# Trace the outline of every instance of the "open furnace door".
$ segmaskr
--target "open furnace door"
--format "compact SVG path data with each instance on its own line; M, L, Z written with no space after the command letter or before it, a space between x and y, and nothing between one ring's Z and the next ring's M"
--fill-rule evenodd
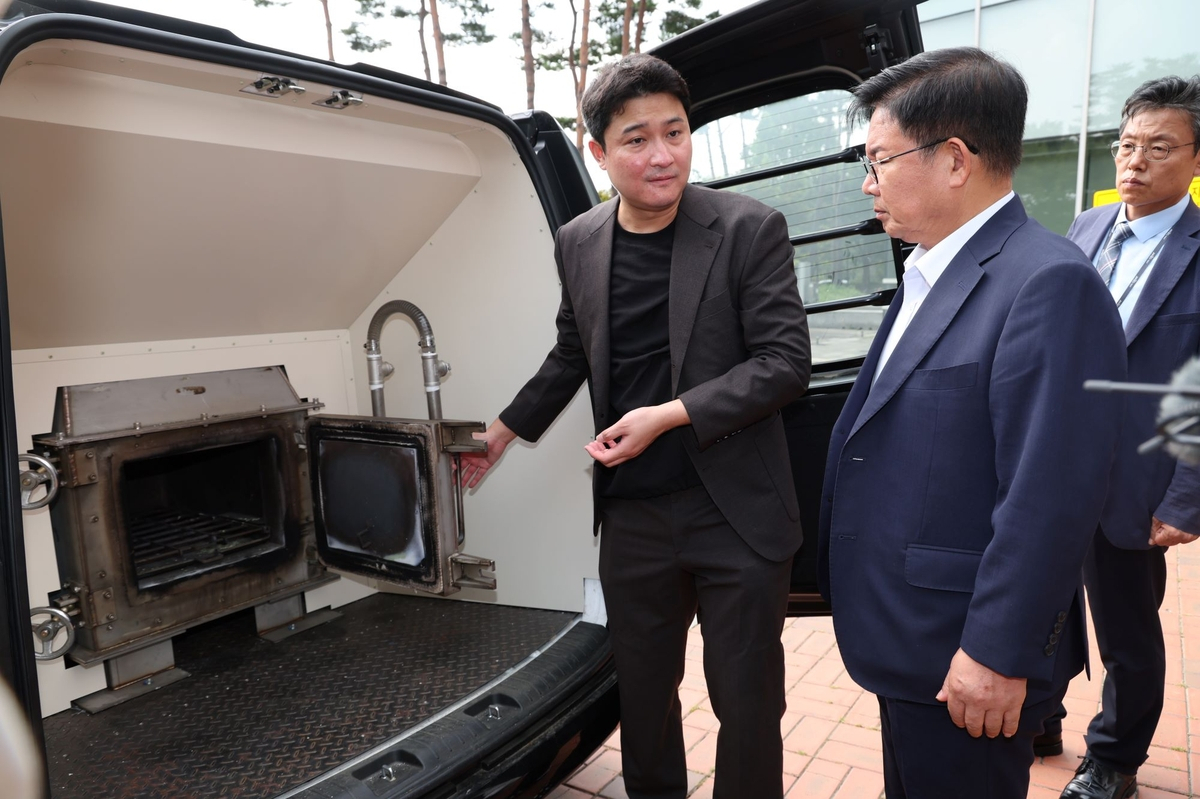
M495 590L494 561L461 553L466 534L461 490L457 482L455 464L461 453L482 451L484 444L472 438L472 432L484 432L484 424L477 422L320 415L309 418L307 431L316 543L321 560L330 568L433 594L448 595L467 587Z

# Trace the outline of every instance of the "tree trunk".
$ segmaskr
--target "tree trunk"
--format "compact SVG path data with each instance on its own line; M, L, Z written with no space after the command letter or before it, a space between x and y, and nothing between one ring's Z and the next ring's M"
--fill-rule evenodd
M623 20L622 37L622 57L628 56L630 52L630 43L631 21L633 10L634 0L626 0Z
M426 81L432 81L428 53L426 45L425 32L425 20L429 13L426 7L425 0L420 0L420 6L418 14L420 49L423 61L424 69L424 73Z
M320 0L324 11L325 23L327 34L327 38L328 56L330 61L334 61L333 38L333 28L329 11L329 0Z
M578 14L574 0L568 0L572 12L573 18L571 37L567 52L568 65L571 73L575 94L577 115L576 122L577 132L582 128L582 117L579 104L580 98L579 77L575 53L575 39L578 28ZM577 143L577 147L582 153L582 144L580 139Z
M643 42L645 18L646 6L646 0L639 0L637 16L635 44L633 49L635 53L639 53Z
M435 46L435 51L438 67L439 84L443 86L448 86L447 81L444 57L444 41L438 13L437 0L429 0L429 8L433 31L433 35Z
M522 31L521 35L524 54L524 65L527 93L527 109L534 110L535 84L535 73L532 46L532 40L531 13L529 0L522 0L521 8L522 20Z
M589 39L590 0L583 0L580 53L579 79L576 86L577 116L576 144L578 151L583 152L583 140L585 127L583 123L582 100L587 78Z

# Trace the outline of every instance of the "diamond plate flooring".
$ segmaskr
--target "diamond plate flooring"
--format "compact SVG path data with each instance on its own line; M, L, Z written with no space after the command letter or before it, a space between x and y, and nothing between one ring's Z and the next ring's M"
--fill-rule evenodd
M574 614L377 593L340 609L343 617L273 645L256 637L253 612L238 613L175 638L176 664L193 675L178 683L93 716L72 709L44 720L53 799L125 799L159 797L271 797L320 774L415 724L504 672L558 632Z

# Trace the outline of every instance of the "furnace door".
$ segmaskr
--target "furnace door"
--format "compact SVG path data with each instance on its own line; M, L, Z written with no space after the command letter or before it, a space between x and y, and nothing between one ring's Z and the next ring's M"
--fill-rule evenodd
M307 430L315 535L320 559L335 570L381 579L393 584L445 595L457 590L454 565L464 539L461 493L454 476L453 459L461 451L479 449L469 434L483 429L482 423L327 416L310 417Z

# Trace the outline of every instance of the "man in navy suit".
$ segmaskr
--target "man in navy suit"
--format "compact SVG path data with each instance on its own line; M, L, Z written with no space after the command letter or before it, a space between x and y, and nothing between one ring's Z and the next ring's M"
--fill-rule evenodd
M851 117L869 119L863 190L874 198L875 213L889 235L918 245L906 261L906 272L831 436L820 527L822 593L830 600L840 651L852 679L879 696L886 794L891 799L979 796L1025 798L1035 736L1084 663L1086 652L1081 569L1102 509L1122 409L1120 398L1083 392L1084 380L1125 378L1124 339L1118 314L1098 273L1075 246L1029 219L1010 185L1021 156L1027 89L1017 70L975 48L925 52L857 87Z
M1137 445L1152 435L1158 406L1157 397L1129 396L1107 499L1083 574L1105 672L1102 706L1086 733L1087 756L1062 794L1063 799L1124 799L1137 793L1136 772L1145 760L1163 707L1166 659L1158 611L1166 589L1165 547L1195 540L1200 530L1200 470L1162 454L1138 455ZM1124 105L1119 140L1112 145L1120 204L1089 209L1076 220L1067 235L1091 258L1108 285L1123 322L1130 381L1162 384L1200 345L1200 210L1189 195L1189 183L1200 174L1200 75L1188 80L1174 76L1144 83ZM1054 719L1046 733L1061 752L1060 720Z

